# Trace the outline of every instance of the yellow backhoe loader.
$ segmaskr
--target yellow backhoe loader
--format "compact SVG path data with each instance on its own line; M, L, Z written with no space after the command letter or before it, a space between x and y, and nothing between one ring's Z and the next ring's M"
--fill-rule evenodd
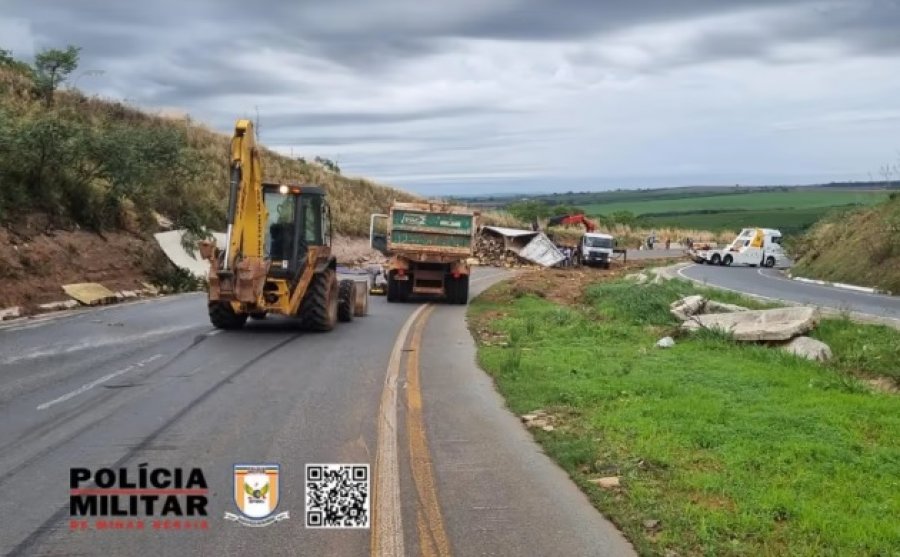
M263 172L252 124L249 120L238 120L231 145L230 186L227 213L226 245L220 250L213 241L200 242L200 254L210 262L208 304L211 323L219 329L239 329L249 318L262 319L269 313L297 317L301 326L313 330L332 330L337 320L350 321L356 315L365 315L367 304L357 303L357 296L367 296L368 292L358 294L353 280L337 281L335 257L331 253L331 219L324 189L318 186L263 182Z

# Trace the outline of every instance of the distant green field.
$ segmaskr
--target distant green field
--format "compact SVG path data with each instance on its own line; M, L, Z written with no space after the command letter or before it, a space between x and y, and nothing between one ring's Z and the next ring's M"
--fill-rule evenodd
M803 231L831 211L844 210L852 207L814 207L798 209L775 209L744 211L732 211L708 214L700 213L666 216L644 217L643 221L652 226L662 228L666 227L695 229L716 231L721 230L736 230L747 227L754 227L775 228L786 234Z
M741 210L806 209L856 204L870 205L883 200L889 195L886 191L865 191L829 190L817 188L809 191L764 191L740 194L697 196L674 199L655 199L591 204L582 206L589 215L604 215L619 211L629 211L637 215L652 213L679 212L706 210ZM700 215L711 218L716 215Z

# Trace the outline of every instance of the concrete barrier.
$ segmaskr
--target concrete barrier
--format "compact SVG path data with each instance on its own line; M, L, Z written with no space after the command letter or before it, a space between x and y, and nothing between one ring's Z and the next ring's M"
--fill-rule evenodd
M188 271L198 278L206 278L209 270L209 265L207 261L201 259L196 247L189 251L184 248L182 241L186 232L185 230L174 230L155 234L154 237L169 260L178 267ZM220 232L212 233L219 248L224 250L225 242L225 234Z

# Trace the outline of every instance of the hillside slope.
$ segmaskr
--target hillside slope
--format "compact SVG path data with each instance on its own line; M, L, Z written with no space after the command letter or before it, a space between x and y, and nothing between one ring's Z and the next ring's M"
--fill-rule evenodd
M95 230L125 228L146 230L153 227L152 210L172 218L177 226L222 228L226 198L229 136L217 133L186 118L174 119L148 114L119 102L86 97L76 91L60 92L51 108L34 95L31 78L8 68L0 68L0 193L0 222L7 223L32 212L46 213L57 226L77 225ZM350 178L331 172L317 164L294 160L263 149L265 179L322 184L330 195L336 232L348 235L366 234L369 212L385 209L394 200L413 200L416 196L362 179Z
M826 218L818 223L795 244L794 250L798 258L794 271L795 275L876 287L900 294L900 194L894 193L890 199L878 205Z
M20 69L0 66L0 278L5 286L0 291L0 308L19 304L27 312L36 310L37 304L64 299L60 285L74 282L97 281L115 289L132 289L147 281L179 287L166 278L178 279L151 236L159 230L158 214L168 218L177 228L224 230L230 136L215 132L186 118L165 118L113 101L86 97L77 91L59 91L50 107L36 93L33 79ZM367 242L351 238L367 235L370 212L384 212L394 200L416 200L414 195L362 179L343 176L314 163L293 160L263 148L264 177L269 180L319 184L326 188L332 209L338 259L358 257Z

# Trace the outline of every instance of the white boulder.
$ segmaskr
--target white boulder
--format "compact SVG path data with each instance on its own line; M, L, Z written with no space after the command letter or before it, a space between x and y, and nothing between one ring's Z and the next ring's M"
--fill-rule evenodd
M807 336L798 336L782 346L782 349L792 354L814 361L828 361L832 356L832 352L829 346L825 343Z
M686 321L690 319L694 316L703 313L704 307L706 303L706 298L700 295L692 295L680 299L674 302L670 305L670 312L677 318L682 321Z
M675 340L671 337L667 336L657 341L656 346L660 348L669 348L675 345Z
M689 330L714 329L728 333L737 341L785 341L804 334L814 328L818 321L819 315L817 309L806 307L786 307L781 308L718 314L694 315L687 321L682 324L682 328Z

